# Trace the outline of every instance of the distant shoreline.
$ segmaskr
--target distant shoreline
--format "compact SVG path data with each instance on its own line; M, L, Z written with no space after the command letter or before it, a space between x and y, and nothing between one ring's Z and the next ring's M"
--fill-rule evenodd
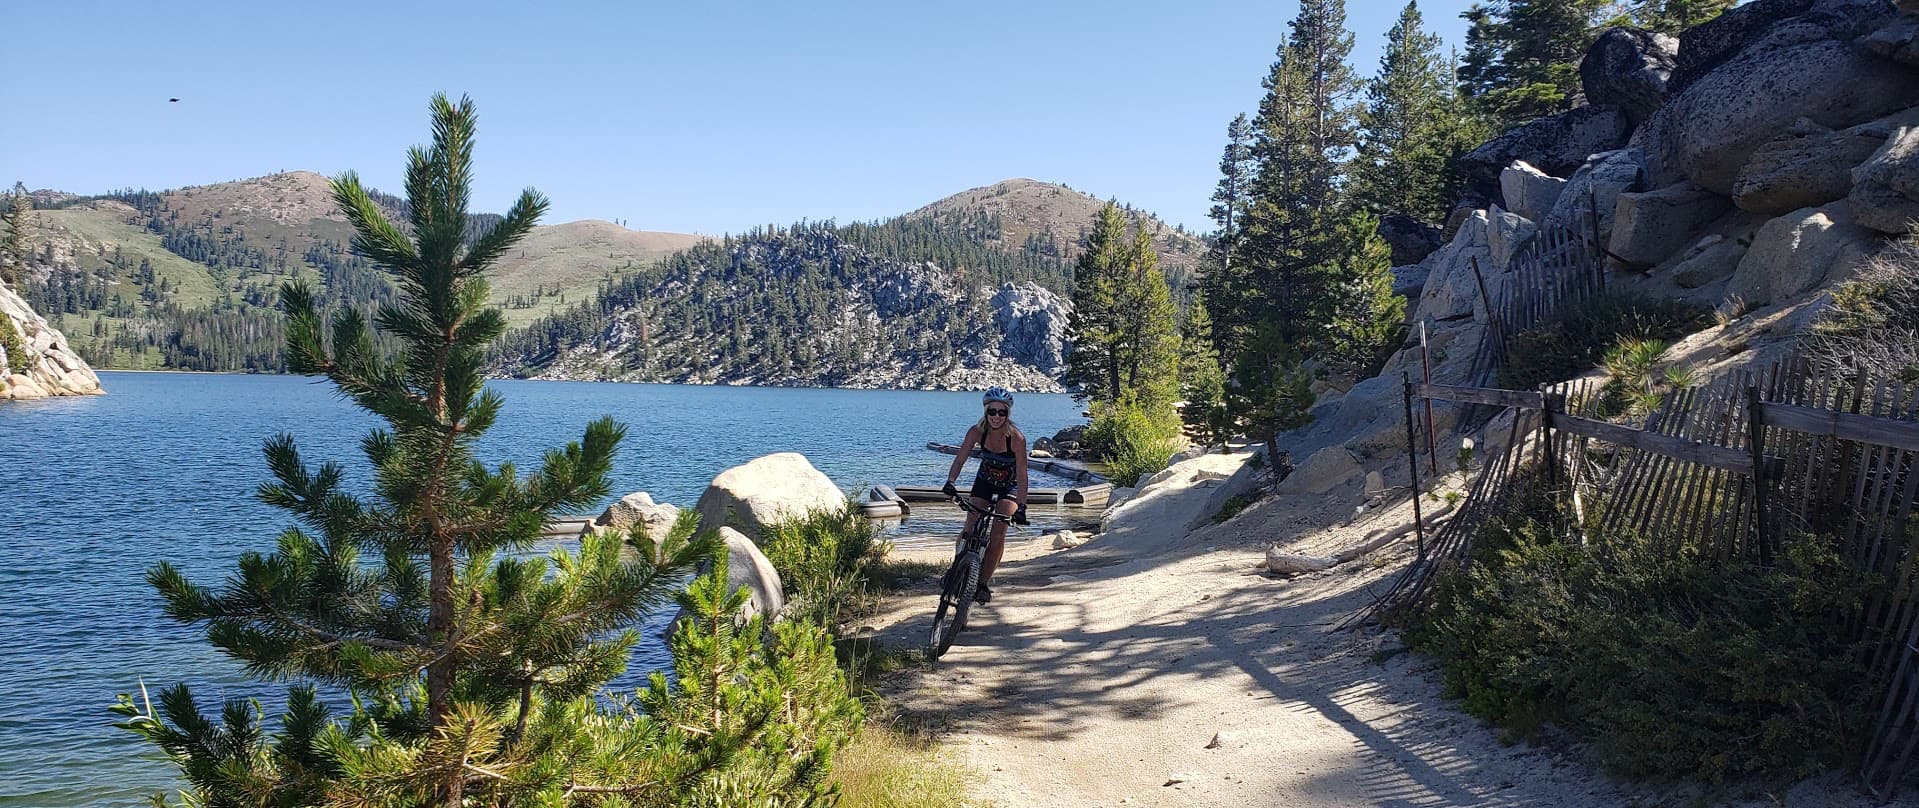
M979 392L979 389L951 388L820 386L812 385L748 384L721 384L684 382L604 380L582 379L542 379L507 377L489 377L486 381L503 381L559 383L624 384L644 384L670 386L724 387L739 388L839 390L878 391L937 392ZM95 373L122 373L280 377L301 377L303 374L241 371L201 371L166 369L110 369L94 368ZM1067 391L1039 391L1028 389L1012 388L1013 392L1040 395L1072 395Z

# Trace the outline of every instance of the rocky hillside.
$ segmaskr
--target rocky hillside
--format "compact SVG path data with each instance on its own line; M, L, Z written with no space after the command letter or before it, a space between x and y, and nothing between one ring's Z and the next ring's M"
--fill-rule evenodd
M610 287L594 301L510 336L500 364L505 373L531 378L873 388L972 389L998 384L1029 390L1059 390L1067 305L1056 293L1033 281L981 282L980 278L1008 277L1017 268L992 259L993 248L951 240L934 250L956 262L944 267L930 259L902 257L900 231L889 228L810 226L699 245ZM955 264L972 266L975 279L964 278Z
M53 396L98 394L102 392L98 379L85 361L71 351L63 334L52 327L7 286L0 284L0 400L32 399Z
M334 209L326 177L310 172L290 172L247 180L159 192L120 192L94 198L38 191L28 223L31 255L22 295L73 336L76 349L104 367L165 367L202 370L277 370L281 339L273 299L280 283L297 276L316 282L332 305L369 306L392 294L384 278L347 250L351 229ZM633 231L604 222L585 221L537 228L518 251L505 257L491 284L491 298L514 324L523 324L588 298L614 278L702 240L690 234ZM402 215L400 199L379 196L394 217Z
M1673 38L1620 28L1601 36L1580 68L1588 105L1496 136L1463 159L1485 201L1456 210L1447 242L1414 265L1396 268L1401 290L1414 298L1412 320L1430 328L1435 383L1478 384L1494 381L1473 361L1483 341L1501 333L1479 292L1479 275L1495 303L1523 294L1528 254L1594 239L1605 252L1607 287L1717 310L1713 326L1677 339L1660 361L1686 366L1703 378L1737 367L1770 361L1793 349L1831 306L1833 292L1919 222L1919 2L1875 0L1757 0ZM1403 450L1398 407L1401 373L1420 374L1420 352L1411 346L1390 360L1383 373L1317 405L1314 422L1280 442L1317 473L1355 474L1365 467L1401 471L1380 461ZM1451 408L1436 409L1440 430L1450 429Z

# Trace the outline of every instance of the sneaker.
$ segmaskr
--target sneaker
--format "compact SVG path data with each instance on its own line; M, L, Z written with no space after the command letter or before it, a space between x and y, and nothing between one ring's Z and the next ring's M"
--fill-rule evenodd
M974 600L978 603L990 603L992 598L992 590L988 587L984 585L979 585L976 590Z

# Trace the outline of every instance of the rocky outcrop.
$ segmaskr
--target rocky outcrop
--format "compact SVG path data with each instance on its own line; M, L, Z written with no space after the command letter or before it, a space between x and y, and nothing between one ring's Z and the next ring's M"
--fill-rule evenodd
M1410 216L1395 214L1381 217L1378 227L1378 232L1391 248L1391 263L1395 266L1404 266L1418 263L1444 243L1440 228L1419 221Z
M1533 222L1542 221L1552 210L1567 181L1548 175L1522 160L1514 162L1502 171L1500 177L1501 192L1509 210Z
M1525 217L1494 206L1487 211L1486 239L1491 261L1491 269L1496 272L1503 271L1510 266L1513 260L1538 232L1537 225Z
M982 389L995 385L1039 392L1059 392L1068 301L1036 283L982 285L962 267L943 267L926 260L900 260L824 229L799 229L703 245L683 253L606 300L591 332L563 334L556 343L535 344L501 360L499 373L522 378L660 382L702 384L901 389Z
M760 539L767 524L805 517L812 512L841 509L847 506L846 496L832 480L818 470L800 453L786 452L763 456L724 471L714 478L696 504L702 528L736 527L751 538Z
M1479 302L1476 282L1473 276L1473 262L1478 261L1482 275L1490 271L1493 263L1488 236L1490 215L1488 211L1477 211L1462 223L1453 239L1421 263L1427 274L1420 297L1414 302L1415 319L1443 321L1484 314L1484 308Z
M65 336L51 325L8 287L0 284L0 400L36 399L52 396L91 395L102 393L98 378L88 364L72 350Z
M1906 64L1919 65L1919 9L1902 8L1903 13L1877 30L1861 38L1858 42L1870 53Z
M1845 201L1793 212L1774 219L1761 226L1729 282L1726 292L1730 296L1737 296L1750 305L1761 305L1785 300L1825 283L1843 279L1865 263L1882 245L1878 235L1856 224Z
M1668 83L1668 93L1680 93L1699 78L1738 54L1777 22L1806 13L1815 0L1756 0L1728 10L1711 20L1687 29L1680 34L1673 72Z
M1793 17L1760 15L1760 7L1775 8L1763 0L1724 14L1748 21L1737 36L1729 37L1727 47L1736 51L1684 84L1677 68L1673 85L1684 87L1633 135L1633 145L1645 151L1653 181L1662 187L1683 179L1730 197L1741 170L1758 149L1802 118L1834 130L1849 127L1919 104L1919 70L1865 53L1850 40L1862 30L1871 30L1892 12L1885 0L1831 0ZM1682 35L1680 57L1683 68L1693 41Z
M1853 187L1853 169L1873 156L1900 125L1919 123L1919 110L1908 110L1896 115L1837 131L1803 118L1793 123L1782 135L1759 146L1740 171L1732 192L1734 203L1746 211L1777 214L1808 207L1814 207L1845 198Z
M1067 327L1070 304L1044 287L1031 282L1018 284L1004 283L991 299L994 323L999 332L1001 355L1014 362L1031 367L1051 377L1063 371Z
M1570 177L1544 222L1546 226L1572 226L1589 227L1585 220L1596 207L1601 243L1611 234L1617 198L1622 193L1646 189L1646 177L1641 153L1631 148L1592 154Z
M1903 234L1919 224L1919 126L1909 126L1894 132L1872 157L1853 171L1854 185L1847 197L1856 221L1881 233Z
M1665 101L1667 85L1676 62L1679 40L1671 36L1629 27L1609 29L1597 38L1579 65L1582 88L1589 103L1618 107L1635 123L1648 119Z
M1631 131L1631 120L1617 108L1587 105L1562 113L1537 119L1498 136L1460 157L1456 163L1466 175L1473 191L1487 198L1498 198L1500 172L1515 161L1522 160L1550 175L1563 176L1577 169L1593 154L1624 146Z
M1277 484L1275 491L1281 494L1326 494L1337 489L1356 486L1364 480L1365 472L1351 452L1342 446L1329 446L1314 453Z
M1700 287L1728 277L1735 271L1748 248L1736 239L1731 239L1715 234L1703 237L1693 244L1670 269L1671 278L1675 284L1682 288L1689 289Z
M1612 258L1632 269L1641 269L1655 265L1681 250L1731 207L1727 199L1687 183L1678 184L1653 191L1620 193L1607 249Z

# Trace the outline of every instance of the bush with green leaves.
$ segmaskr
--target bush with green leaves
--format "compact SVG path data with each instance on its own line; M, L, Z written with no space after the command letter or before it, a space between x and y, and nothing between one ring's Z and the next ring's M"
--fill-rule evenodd
M812 620L833 627L847 608L860 606L870 596L867 569L886 549L872 520L866 518L855 501L848 501L843 508L812 511L804 517L777 522L764 528L759 544L771 564L779 572L789 617Z
M1181 423L1176 413L1152 410L1129 399L1112 404L1096 403L1093 408L1093 420L1085 434L1085 444L1107 464L1109 478L1118 486L1134 486L1142 478L1165 468L1169 459L1183 444Z
M1776 568L1723 564L1671 553L1653 543L1627 536L1588 537L1591 545L1562 541L1563 517L1537 492L1488 523L1476 536L1474 563L1443 575L1430 608L1408 631L1409 640L1441 661L1448 689L1472 712L1519 736L1530 736L1548 721L1592 741L1605 765L1627 776L1721 780L1754 776L1792 778L1852 759L1858 749L1868 689L1852 645L1843 637L1839 617L1859 604L1868 587L1833 550L1829 537L1801 536L1788 543Z
M1610 290L1571 309L1558 320L1507 337L1505 363L1499 371L1499 385L1511 389L1533 389L1539 385L1564 381L1596 367L1608 351L1625 340L1669 340L1702 328L1710 321L1711 310L1680 301L1658 299L1628 290Z

